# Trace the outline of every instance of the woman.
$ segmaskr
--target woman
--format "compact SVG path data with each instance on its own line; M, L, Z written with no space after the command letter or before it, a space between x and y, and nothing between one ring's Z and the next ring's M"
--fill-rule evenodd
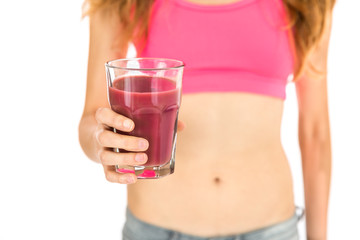
M299 104L299 141L301 149L305 198L307 239L323 240L327 238L327 211L330 181L331 159L326 77L326 62L331 23L331 16L334 0L311 0L305 1L283 0L160 0L151 1L136 0L87 0L87 13L90 17L90 44L86 98L84 111L79 128L81 146L89 158L103 165L107 181L128 184L128 199L127 220L123 230L123 239L298 239L291 172L280 141L280 129L287 78L293 73ZM138 56L182 59L187 65L184 74L182 104L180 109L175 173L159 180L137 180L133 173L116 173L114 165L139 165L146 162L147 156L143 152L150 146L146 139L117 134L110 131L112 127L127 133L136 127L131 120L110 110L107 100L104 67L105 61L126 57L129 42L135 43ZM110 148L128 149L132 153L113 153Z

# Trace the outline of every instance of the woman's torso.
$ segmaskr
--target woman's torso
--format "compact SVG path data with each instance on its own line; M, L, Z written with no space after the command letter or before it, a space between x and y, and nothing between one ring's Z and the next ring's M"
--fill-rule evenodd
M273 224L291 217L294 212L294 204L291 172L280 141L280 129L283 106L283 98L243 92L189 92L183 94L179 117L187 125L183 132L178 133L175 170L174 174L159 180L142 180L133 185L128 185L128 205L135 216L144 221L160 226L194 235L205 236L225 235L245 232Z

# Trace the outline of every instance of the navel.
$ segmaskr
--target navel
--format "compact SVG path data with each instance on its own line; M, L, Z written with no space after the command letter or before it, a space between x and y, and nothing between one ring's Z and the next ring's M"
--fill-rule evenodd
M214 180L215 185L216 184L220 184L221 181L219 177L215 177Z

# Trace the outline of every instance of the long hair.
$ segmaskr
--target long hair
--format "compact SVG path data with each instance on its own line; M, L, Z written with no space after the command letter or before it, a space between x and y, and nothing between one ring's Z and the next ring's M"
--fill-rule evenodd
M282 0L287 12L289 25L287 27L292 29L293 36L296 52L294 75L294 79L300 77L306 67L309 67L313 72L322 74L316 70L307 60L310 52L317 46L324 32L326 21L328 16L331 12L336 0ZM123 43L136 42L141 43L140 46L145 43L148 33L148 28L152 6L155 0L85 0L83 7L83 12L84 16L89 15L100 9L108 9L116 12L123 30L121 38Z

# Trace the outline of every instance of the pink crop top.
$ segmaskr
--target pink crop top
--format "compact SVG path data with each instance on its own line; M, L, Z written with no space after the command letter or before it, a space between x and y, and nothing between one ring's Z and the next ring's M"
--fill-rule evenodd
M153 57L177 59L185 62L182 90L183 94L205 92L244 92L258 94L285 99L285 89L289 76L293 73L294 57L294 49L290 30L285 30L286 22L286 12L281 0L241 0L237 2L223 5L202 5L189 2L185 0L155 0L152 15L150 22L148 39L143 50L137 57Z

